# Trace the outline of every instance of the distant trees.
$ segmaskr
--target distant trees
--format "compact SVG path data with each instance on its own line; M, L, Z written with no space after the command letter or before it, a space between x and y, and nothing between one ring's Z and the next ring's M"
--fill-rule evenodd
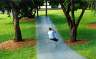
M4 14L5 11L7 11L7 13L10 17L9 11L10 13L11 11L8 0L4 1L5 0L0 0L0 11Z
M49 1L49 3L51 6L51 8L58 8L59 3L57 2L59 1L57 1L51 0L53 1Z

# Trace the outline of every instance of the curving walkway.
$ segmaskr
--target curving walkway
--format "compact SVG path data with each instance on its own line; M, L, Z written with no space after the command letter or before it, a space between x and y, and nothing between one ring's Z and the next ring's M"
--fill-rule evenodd
M57 45L55 48L55 42L49 40L48 37L47 32L49 27L51 27L55 29L56 30L55 26L53 24L50 20L50 18L45 16L40 16L36 18L37 22L37 26L36 24L37 30L37 40L38 38L37 47L37 59L85 59L85 58L81 56L73 50L71 49L65 44L64 43L61 36L60 36L58 32L57 31L57 36L59 39L60 40L56 43Z

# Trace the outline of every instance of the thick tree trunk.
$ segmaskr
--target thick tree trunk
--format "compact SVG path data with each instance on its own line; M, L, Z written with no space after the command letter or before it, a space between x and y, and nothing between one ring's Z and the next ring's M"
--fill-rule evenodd
M20 28L19 23L19 21L17 21L14 23L15 29L15 35L16 41L22 41L22 37ZM17 20L17 19L16 18L16 20Z
M15 41L22 41L22 36L20 27L19 23L18 10L19 10L15 4L16 3L12 2L10 3L9 3L12 9L13 18L14 22L13 20L14 24L15 34Z
M19 23L19 19L16 12L13 13L14 18L14 22L15 32L15 41L22 41L22 37L20 27Z
M77 41L77 27L74 25L71 30L71 41L73 42Z

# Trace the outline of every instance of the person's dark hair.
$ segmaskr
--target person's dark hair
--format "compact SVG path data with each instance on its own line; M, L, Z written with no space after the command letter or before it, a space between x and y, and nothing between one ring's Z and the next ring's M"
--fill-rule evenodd
M52 28L49 28L49 30L52 30Z

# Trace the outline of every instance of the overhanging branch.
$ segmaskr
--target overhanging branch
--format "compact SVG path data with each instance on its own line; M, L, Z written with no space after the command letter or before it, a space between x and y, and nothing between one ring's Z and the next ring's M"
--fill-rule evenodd
M81 20L81 18L82 18L84 13L86 9L85 7L83 10L82 8L82 11L79 17L77 23L76 21L77 28L79 24Z

